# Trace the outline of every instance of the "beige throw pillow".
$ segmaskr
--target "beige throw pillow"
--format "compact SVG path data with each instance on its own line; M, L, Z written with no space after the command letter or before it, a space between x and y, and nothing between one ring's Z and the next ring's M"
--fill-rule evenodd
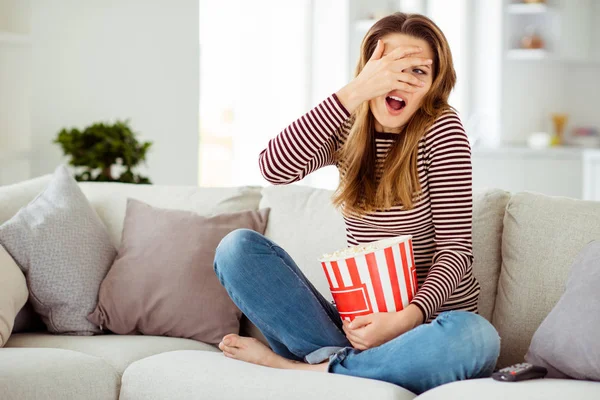
M107 276L101 285L97 309L87 317L92 323L118 334L141 334L189 338L216 345L226 333L239 333L241 312L231 300L213 270L215 251L222 238L232 231L241 228L251 229L263 234L266 228L269 210L247 211L207 217L188 211L155 208L137 200L128 199L122 241L117 257Z
M0 244L0 347L3 347L8 340L12 331L16 315L26 302L28 297L28 291L24 274L6 250Z

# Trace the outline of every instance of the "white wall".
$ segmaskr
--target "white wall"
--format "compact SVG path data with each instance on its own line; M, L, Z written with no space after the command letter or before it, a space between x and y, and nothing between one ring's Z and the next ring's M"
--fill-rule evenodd
M62 127L84 127L94 122L129 118L133 129L140 134L141 140L150 140L155 143L148 157L148 173L153 182L159 184L196 184L198 167L198 116L199 82L198 0L85 0L37 0L32 6L32 125L35 159L32 166L34 176L49 172L62 160L60 148L51 142Z

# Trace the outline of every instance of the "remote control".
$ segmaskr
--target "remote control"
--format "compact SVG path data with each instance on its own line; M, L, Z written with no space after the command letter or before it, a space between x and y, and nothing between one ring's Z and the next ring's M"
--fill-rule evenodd
M528 363L520 363L502 369L492 374L493 379L506 382L517 382L532 379L542 378L546 376L547 372L546 368L540 366L536 366Z

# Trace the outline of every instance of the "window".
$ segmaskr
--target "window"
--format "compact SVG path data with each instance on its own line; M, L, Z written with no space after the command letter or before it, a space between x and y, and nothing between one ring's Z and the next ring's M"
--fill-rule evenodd
M276 135L309 107L310 41L310 1L238 0L223 2L200 0L200 9L200 186L265 185L258 167L258 156L269 140Z

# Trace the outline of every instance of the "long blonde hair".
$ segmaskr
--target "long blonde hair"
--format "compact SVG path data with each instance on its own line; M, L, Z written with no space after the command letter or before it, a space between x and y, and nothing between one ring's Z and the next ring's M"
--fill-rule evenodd
M353 114L353 123L348 139L335 155L336 160L340 166L340 183L333 198L333 203L338 207L343 206L345 213L359 217L364 214L380 209L389 209L400 202L406 210L414 207L414 198L421 190L417 168L418 146L420 140L439 115L450 108L448 98L456 80L450 48L444 35L435 23L425 16L417 14L407 14L398 12L381 19L372 26L362 41L360 58L355 71L356 76L361 72L375 50L378 40L391 33L399 33L425 40L434 52L433 65L432 86L424 97L420 107L409 120L400 134L404 136L404 140L396 141L389 150L388 155L383 166L383 173L378 183L376 175L375 120L367 101L360 105Z

